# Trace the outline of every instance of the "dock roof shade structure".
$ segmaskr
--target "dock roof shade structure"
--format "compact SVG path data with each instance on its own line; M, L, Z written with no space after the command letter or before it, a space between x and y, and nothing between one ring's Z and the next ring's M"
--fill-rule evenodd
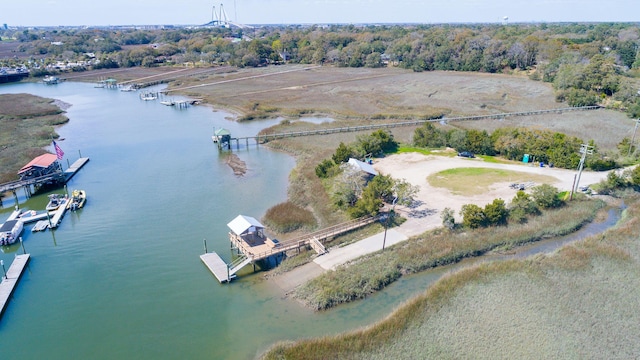
M348 162L351 166L355 168L368 173L375 176L379 174L378 173L371 165L353 158L350 158Z
M46 169L47 168L57 161L57 157L55 154L51 154L47 153L39 156L35 158L26 165L21 168L18 174L22 174L24 172L28 171L34 167Z
M219 136L230 135L230 131L226 129L222 128L221 128L214 131L214 135Z
M226 225L235 233L235 234L239 236L250 230L254 227L254 231L259 229L263 229L264 227L259 221L252 217L240 215Z

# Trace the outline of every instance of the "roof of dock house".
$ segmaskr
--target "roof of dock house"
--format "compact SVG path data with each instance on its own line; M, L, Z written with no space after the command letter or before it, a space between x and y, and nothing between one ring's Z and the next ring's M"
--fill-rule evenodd
M57 161L57 157L55 154L51 154L47 153L39 156L30 161L30 162L21 168L18 174L20 174L29 170L34 167L47 168Z
M235 234L240 235L248 230L253 227L258 228L265 228L259 221L252 217L242 215L238 215L235 219L228 223L227 225Z
M218 136L229 135L230 135L230 131L226 129L222 128L221 128L214 131L214 135Z
M348 162L351 166L360 170L368 173L372 175L378 175L378 172L369 164L358 160L353 158L350 158Z

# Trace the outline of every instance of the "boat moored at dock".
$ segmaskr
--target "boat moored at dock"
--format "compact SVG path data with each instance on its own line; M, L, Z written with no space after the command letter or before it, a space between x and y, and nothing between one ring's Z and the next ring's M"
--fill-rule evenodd
M71 211L74 211L79 209L83 207L86 201L86 192L83 190L73 190L71 198L69 203L68 206Z
M49 201L45 208L46 211L54 211L60 207L62 205L66 205L68 200L66 196L67 195L57 194L50 194L49 197Z
M17 240L21 234L24 228L22 220L7 220L0 228L0 245L4 246L14 244Z

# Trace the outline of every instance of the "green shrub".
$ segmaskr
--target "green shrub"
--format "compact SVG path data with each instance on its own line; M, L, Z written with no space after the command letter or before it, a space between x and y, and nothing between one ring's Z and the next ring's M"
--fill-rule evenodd
M509 219L518 223L522 223L526 222L527 218L532 215L537 215L541 213L535 202L528 194L523 191L518 191L512 200L509 207Z
M335 175L335 169L336 165L333 161L329 159L326 159L316 166L315 171L316 175L320 178L328 178L334 175Z
M550 185L546 184L542 184L533 188L531 194L536 204L543 209L556 208L561 206L565 203L558 197L558 189Z
M485 205L484 212L487 226L496 225L506 225L506 221L508 216L508 211L505 204L504 200L500 199L494 199L492 203Z
M455 223L454 210L451 209L447 207L441 212L442 223L444 227L452 231L455 227Z
M486 217L483 209L478 206L474 204L466 204L462 206L460 213L463 218L463 226L473 229L485 226L486 222Z

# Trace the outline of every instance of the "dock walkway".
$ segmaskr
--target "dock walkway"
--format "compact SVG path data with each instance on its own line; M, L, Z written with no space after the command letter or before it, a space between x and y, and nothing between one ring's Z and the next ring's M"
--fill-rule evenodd
M206 253L207 254L200 255L201 260L214 275L218 279L220 283L227 282L230 280L229 271L228 265L224 262L218 254L214 252Z
M57 228L61 221L61 220L65 213L67 209L68 202L72 201L68 198L66 198L64 202L54 211L53 212L53 216L51 217L51 221L50 228Z
M72 164L69 168L64 171L65 183L69 181L90 159L87 157L81 157Z
M6 278L2 275L2 281L0 284L0 315L1 317L19 280L30 258L30 254L24 254L22 255L17 255L8 270L7 269Z
M389 129L398 127L419 126L426 123L441 122L466 121L488 120L486 119L500 120L511 117L518 117L551 114L560 114L568 112L597 110L603 108L600 106L584 106L580 107L575 107L528 111L471 116L444 118L428 119L404 121L390 123L332 128L303 131L279 133L258 135L246 137L230 138L228 145L230 149L232 140L236 142L236 148L239 148L240 142L244 141L248 147L250 139L254 141L256 145L274 140L288 138L305 136L326 135L347 132L357 132L381 129ZM214 141L216 142L214 135Z

